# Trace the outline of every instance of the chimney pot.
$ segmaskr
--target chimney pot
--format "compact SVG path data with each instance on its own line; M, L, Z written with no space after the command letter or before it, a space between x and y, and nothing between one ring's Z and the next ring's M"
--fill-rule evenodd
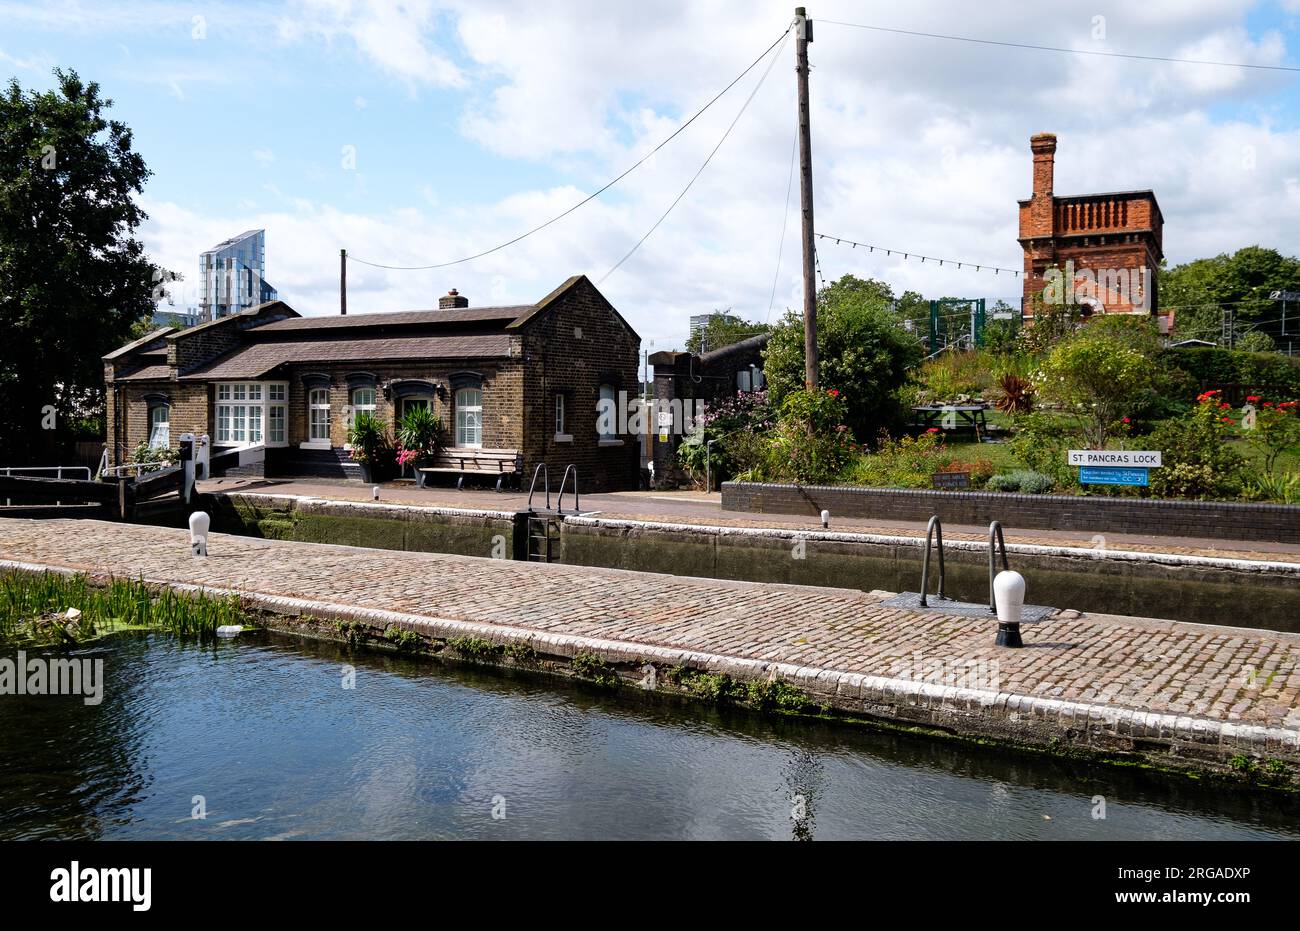
M457 289L453 288L447 294L439 299L439 309L467 308L469 304L468 298L460 295Z

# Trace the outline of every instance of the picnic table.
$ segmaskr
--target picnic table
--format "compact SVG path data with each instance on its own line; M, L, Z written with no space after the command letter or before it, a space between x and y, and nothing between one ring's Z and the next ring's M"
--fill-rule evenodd
M943 422L948 415L956 415L956 424L951 428L955 431L969 428L973 431L978 443L988 429L985 415L988 405L983 403L968 403L964 404L930 404L913 406L914 426L923 431L933 428L947 430Z

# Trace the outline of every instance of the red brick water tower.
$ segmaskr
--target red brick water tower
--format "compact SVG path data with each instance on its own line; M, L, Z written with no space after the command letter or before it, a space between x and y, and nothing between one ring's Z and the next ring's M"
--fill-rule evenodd
M1162 216L1153 191L1142 190L1056 197L1053 191L1054 160L1057 143L1056 135L1042 132L1031 137L1030 144L1033 155L1033 193L1030 199L1019 201L1019 241L1024 251L1023 304L1026 319L1033 315L1035 304L1034 295L1043 293L1049 281L1043 275L1050 268L1072 269L1081 292L1089 278L1097 282L1089 297L1082 299L1086 313L1158 313L1157 271L1162 257Z

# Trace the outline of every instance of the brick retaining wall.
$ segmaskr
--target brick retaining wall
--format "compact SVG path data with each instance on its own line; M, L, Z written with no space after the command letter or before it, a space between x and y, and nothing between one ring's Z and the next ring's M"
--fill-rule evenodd
M935 513L947 524L984 525L996 520L1019 529L1043 529L1293 543L1300 543L1300 506L1050 495L1034 495L971 491L942 491L852 487L834 487L728 482L722 484L722 509L755 513L805 514L815 515L825 508L838 517L917 521L924 524Z

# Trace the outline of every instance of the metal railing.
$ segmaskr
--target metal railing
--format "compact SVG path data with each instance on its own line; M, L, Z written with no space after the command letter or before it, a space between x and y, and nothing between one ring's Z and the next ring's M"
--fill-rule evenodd
M575 464L570 463L566 468L564 475L563 475L556 509L558 513L563 513L563 503L565 492L570 472L573 476L574 514L580 513L578 482L578 472Z
M995 539L1001 555L1002 569L1008 572L1009 566L1005 542L1003 536L1002 526L999 521L993 521L989 528L989 567L988 571L989 585L989 609L992 614L997 613L994 589L995 567Z
M169 460L143 463L131 463L115 466L105 466L101 472L101 477L117 479L131 477L133 473L137 478L143 474L168 468L176 464Z

